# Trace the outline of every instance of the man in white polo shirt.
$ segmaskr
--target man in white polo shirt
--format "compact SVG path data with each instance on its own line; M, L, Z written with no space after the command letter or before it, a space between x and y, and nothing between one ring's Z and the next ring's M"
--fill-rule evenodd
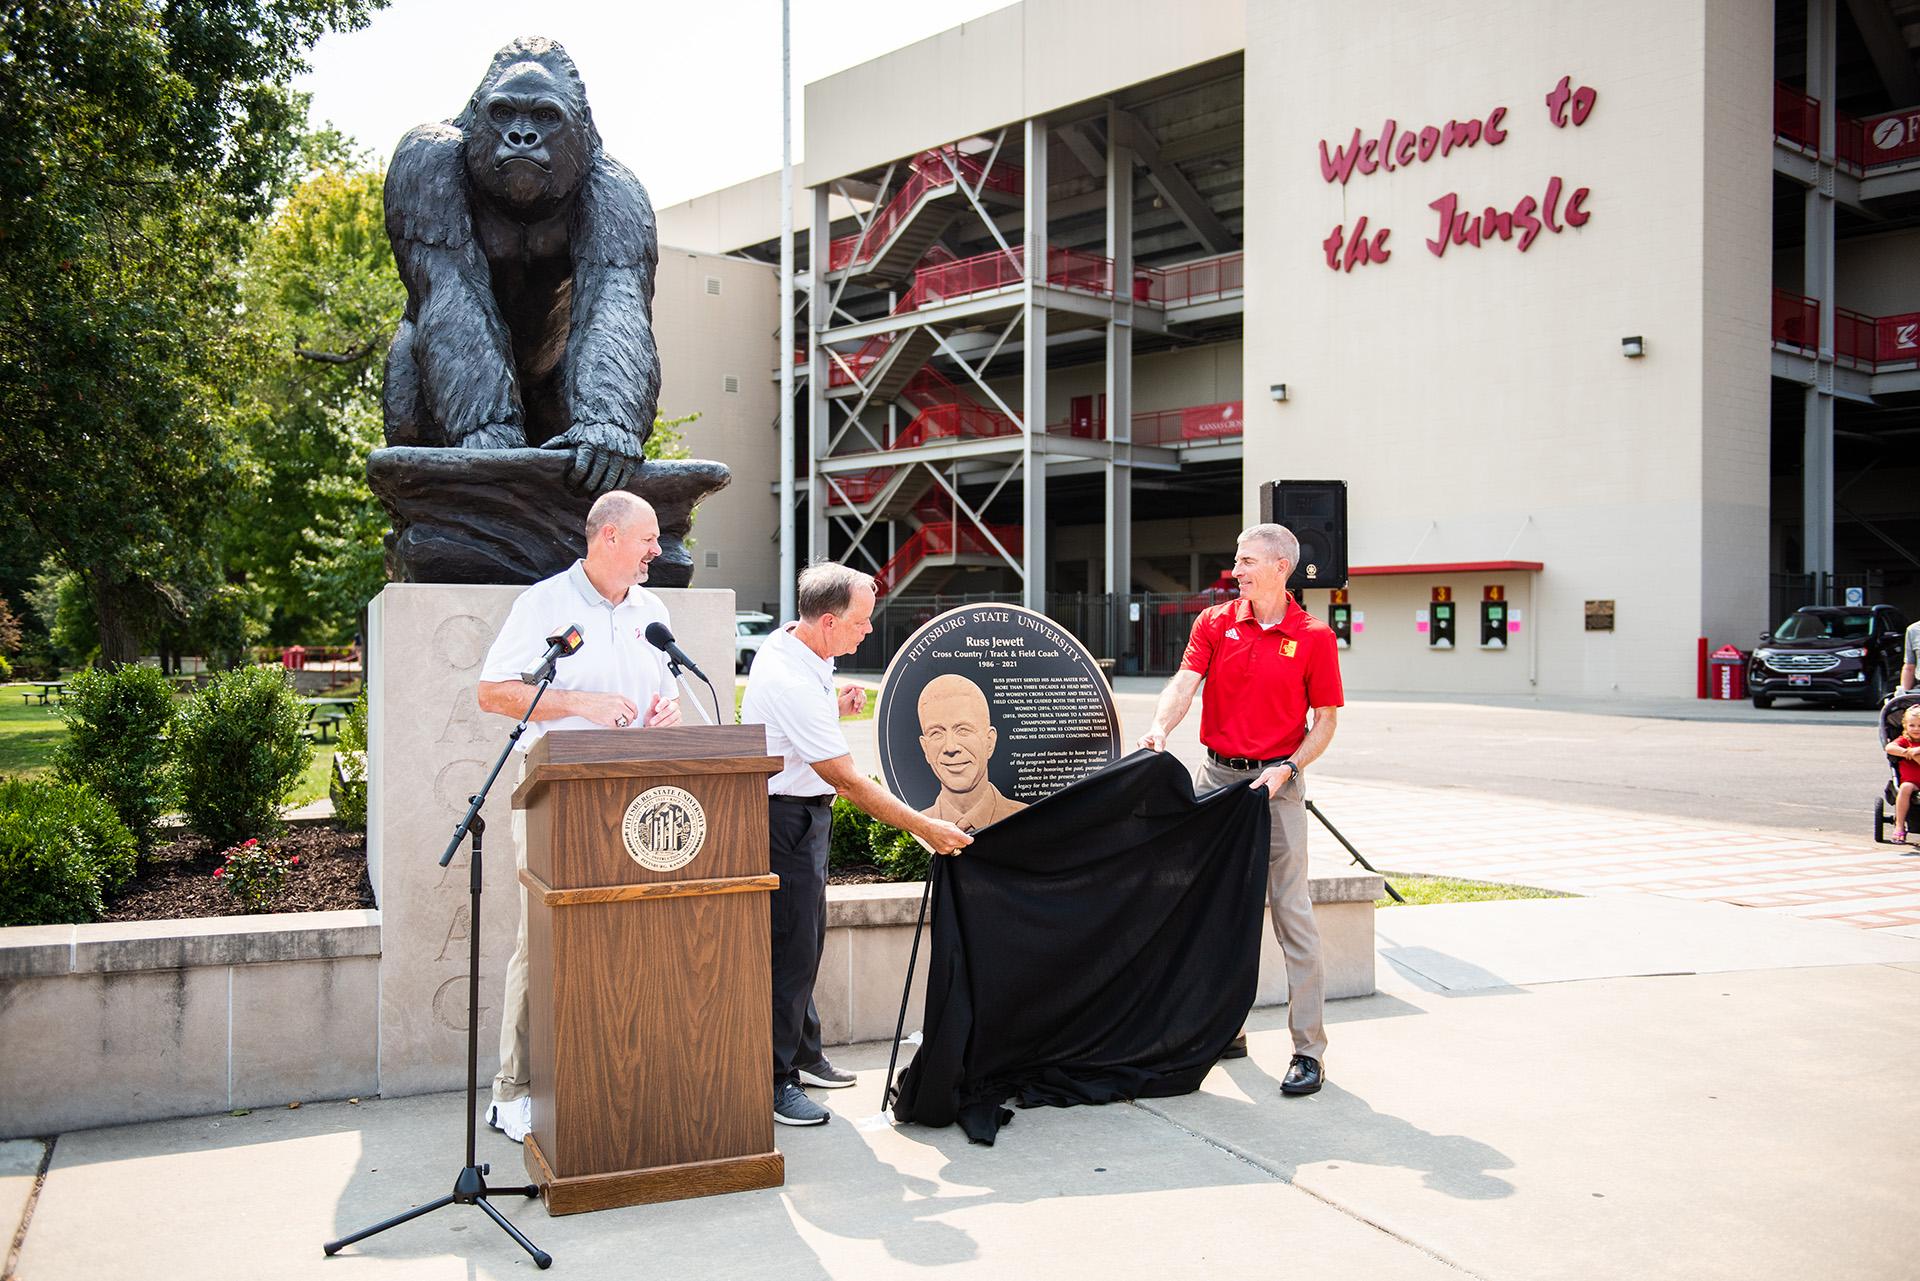
M766 726L769 754L783 757L784 767L769 780L770 869L781 881L771 897L772 1036L775 1121L795 1126L823 1124L831 1114L803 1092L802 1084L835 1089L854 1084L854 1075L835 1068L824 1056L812 996L825 935L825 894L833 799L837 793L874 818L920 837L938 854L954 854L973 838L952 822L919 813L856 769L838 719L864 711L865 689L850 685L836 696L833 686L834 658L852 653L868 633L876 597L872 577L838 564L818 564L803 571L798 580L797 620L770 635L754 658L740 720Z
M651 504L633 494L615 490L602 495L591 508L586 523L587 555L568 569L529 587L517 600L487 655L477 693L481 710L516 719L525 714L536 688L522 682L519 674L536 666L548 649L547 638L578 624L585 638L581 650L561 661L518 746L523 754L545 731L600 728L639 729L680 724L677 695L665 656L644 638L649 623L669 621L660 597L642 587L652 561L660 555L659 524ZM515 950L507 968L501 1021L500 1070L494 1081L487 1122L519 1143L531 1127L528 1065L527 936L524 889ZM518 866L525 866L525 810L511 811Z

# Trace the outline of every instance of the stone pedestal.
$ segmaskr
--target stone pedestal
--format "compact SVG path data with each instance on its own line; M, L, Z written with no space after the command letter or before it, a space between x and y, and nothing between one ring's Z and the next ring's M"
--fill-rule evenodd
M479 712L475 692L485 654L522 587L390 583L369 609L369 872L382 920L379 1014L379 1075L381 1094L393 1096L459 1088L464 1085L469 856L466 846L444 870L437 859L506 738L513 722ZM518 765L510 759L482 812L486 823L482 934L480 1064L483 1083L496 1069L502 981L517 929L519 897L509 801ZM734 600L731 590L668 589L660 591L680 643L715 681L723 719L733 719ZM681 694L685 722L704 723L691 707L694 699L713 716L706 687L690 677Z

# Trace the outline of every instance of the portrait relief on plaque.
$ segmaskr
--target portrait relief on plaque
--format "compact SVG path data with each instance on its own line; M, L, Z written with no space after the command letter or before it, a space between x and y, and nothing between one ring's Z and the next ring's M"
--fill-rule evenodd
M889 789L919 810L971 830L986 827L1101 769L1120 756L1118 718L1111 691L1093 656L1070 631L1043 615L1012 604L966 605L930 620L897 651L883 679L876 715L882 769Z
M628 806L622 824L622 835L627 851L636 862L653 871L672 871L684 867L697 856L707 834L707 820L704 810L697 798L683 789L671 786L658 786L641 793Z

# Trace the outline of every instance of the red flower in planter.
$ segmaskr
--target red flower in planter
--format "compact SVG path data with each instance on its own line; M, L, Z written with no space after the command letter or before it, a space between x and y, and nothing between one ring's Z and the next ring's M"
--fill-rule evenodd
M298 866L300 862L299 856L295 855L290 858L289 862L289 866Z
M220 878L225 871L225 867L223 865L222 867L216 868L212 874L213 878Z
M257 846L259 842L257 838L248 838L243 844L242 848L249 848Z

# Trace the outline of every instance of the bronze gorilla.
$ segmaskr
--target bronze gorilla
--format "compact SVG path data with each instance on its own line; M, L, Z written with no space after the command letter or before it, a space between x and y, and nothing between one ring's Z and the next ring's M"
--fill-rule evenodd
M500 49L465 110L455 120L415 127L399 143L385 184L385 223L407 294L407 307L388 354L384 412L388 445L502 449L530 446L574 451L570 482L591 494L628 485L639 473L643 445L652 429L661 376L650 316L657 256L654 217L646 192L631 172L604 152L576 67L559 43L523 37Z

